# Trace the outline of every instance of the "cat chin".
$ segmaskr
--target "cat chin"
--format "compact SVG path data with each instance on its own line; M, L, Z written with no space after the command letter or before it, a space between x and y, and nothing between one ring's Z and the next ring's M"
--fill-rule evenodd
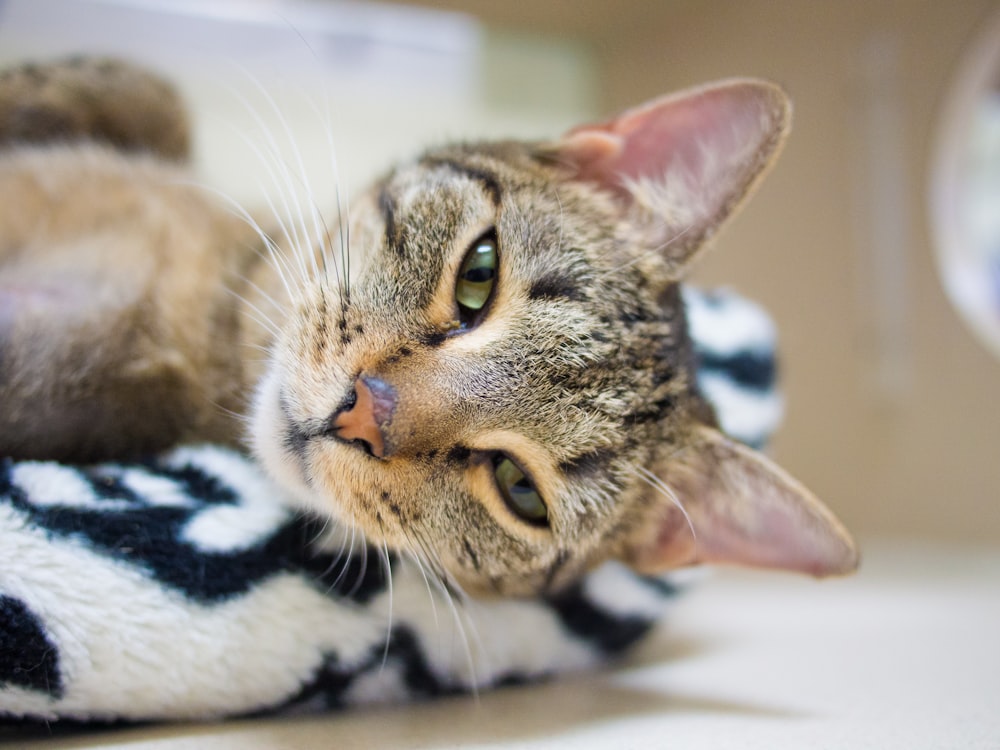
M248 441L255 457L268 474L288 492L294 504L337 520L337 512L307 483L303 461L285 448L283 436L286 432L287 420L280 407L280 378L271 368L261 380L255 392L252 407Z
M258 463L287 493L287 499L292 505L316 514L332 522L329 527L340 533L339 529L346 528L362 532L359 539L395 545L399 542L399 535L386 534L380 523L374 520L366 521L362 509L343 504L351 497L346 488L352 486L374 486L364 467L358 467L347 454L357 454L356 450L330 446L307 459L287 449L288 419L281 407L281 372L271 366L256 388L252 405L247 441Z

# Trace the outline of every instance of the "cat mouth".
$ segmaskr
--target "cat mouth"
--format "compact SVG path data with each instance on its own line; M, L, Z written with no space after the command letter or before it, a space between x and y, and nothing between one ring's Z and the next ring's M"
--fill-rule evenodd
M260 383L255 404L251 435L253 451L270 476L288 492L293 503L332 520L339 525L363 529L369 539L380 538L380 524L367 517L364 511L365 502L358 493L360 488L368 486L377 475L371 473L379 461L366 441L330 434L330 427L304 425L296 419L282 393L280 377L273 374Z

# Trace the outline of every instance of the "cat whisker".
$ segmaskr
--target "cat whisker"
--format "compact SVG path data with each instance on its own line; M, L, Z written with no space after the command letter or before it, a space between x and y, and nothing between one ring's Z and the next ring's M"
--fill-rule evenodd
M243 424L244 427L249 427L252 423L252 419L247 415L228 408L222 405L213 399L208 399L208 403L210 403L212 407Z
M289 272L293 270L297 271L301 286L304 282L307 272L301 258L302 254L301 247L303 240L299 235L297 222L291 215L291 209L288 203L287 194L292 191L282 190L279 185L278 192L281 199L283 214L275 205L269 192L263 189L263 185L259 185L265 202L286 243L292 251L291 255L295 259L297 268L293 269L290 260L282 258L283 265Z
M416 536L418 543L436 574L430 578L440 591L452 614L461 642L469 672L470 688L478 701L478 672L470 638L465 625L469 625L479 655L486 653L473 620L468 610L471 600L459 584L450 575L435 550L429 546L421 536ZM461 607L456 606L456 598L460 599Z
M306 542L306 545L309 549L318 545L322 546L321 542L327 534L329 528L333 521L332 517L324 515L321 527L314 533L311 539Z
M603 273L599 275L600 279L628 269L637 264L652 256L661 254L673 244L681 239L692 230L692 227L688 227L677 233L664 242Z
M333 251L333 239L325 217L313 200L313 207L322 225L323 235L323 239L314 255L318 253L320 262L322 267L322 276L317 271L317 279L326 280L329 276L329 270L328 257L332 255ZM334 261L335 272L339 277L339 272Z
M306 265L306 258L312 271L311 278L321 278L319 262L323 267L323 277L327 274L327 249L333 250L332 239L324 216L314 199L311 187L303 176L298 183L306 192L315 234L315 238L310 235L302 209L298 191L292 186L287 186L287 191L279 188L285 219L272 202L269 195L262 189L267 203L284 236L291 247L297 262L299 275L302 283L306 283L311 276ZM287 200L288 195L293 196L297 217L293 216ZM271 173L272 178L276 183L278 178ZM293 179L287 176L286 181Z
M312 207L314 225L319 221L323 226L323 233L316 225L316 241L323 267L323 279L330 277L327 263L327 247L332 253L333 243L327 223L314 198L314 194L303 165L301 152L288 124L277 105L271 100L271 105L280 119L299 165L299 171ZM334 162L334 172L338 212L341 212L340 193L340 177L336 170L336 159L332 136L332 119L330 115L330 95L328 90L324 91L323 100L326 104L324 116L311 98L305 97L310 106L323 121L324 125L323 131L326 135L329 153ZM320 58L299 29L289 23L291 29L316 60L321 63ZM345 292L340 283L340 272L334 260L334 271L338 278L338 291ZM313 269L318 277L318 269L315 264L315 255L313 255Z
M279 326L271 320L269 316L255 304L242 295L227 287L224 291L226 293L245 305L247 309L242 312L253 321L257 323L275 338L279 337L280 331ZM276 303L268 297L268 301L277 307Z
M327 593L334 590L345 575L349 562L350 549L348 545L348 541L352 532L348 530L348 525L343 523L337 523L337 528L340 532L340 540L336 547L336 553L334 554L330 564L324 572L322 578L326 578L337 565L341 565L341 569L336 578L328 588ZM333 519L328 518L328 523Z
M637 475L655 489L662 493L676 506L683 516L691 532L694 539L697 540L697 534L694 525L690 516L674 490L662 479L645 467L640 466L636 468Z
M407 534L407 539L409 543L406 553L414 562L424 582L426 591L427 591L433 619L437 629L440 625L435 598L431 586L424 564L418 549L414 548L412 541Z
M384 567L384 573L387 587L388 597L388 606L386 630L385 644L383 649L382 662L380 669L384 670L388 657L392 634L393 612L393 600L394 596L391 558L386 540L383 535L382 544L379 550L381 561Z
M564 209L560 194L558 185L553 185L553 191L559 210L558 219L559 227L559 231L556 246L559 251L563 248L564 218Z
M249 343L243 343L242 346L245 350L256 351L265 356L254 358L249 356L245 358L246 362L255 364L270 361L270 357L271 349L265 345Z
M240 203L224 192L215 188L191 181L178 181L182 184L186 184L209 193L222 200L227 210L246 224L258 235L267 250L266 254L258 250L257 254L273 268L281 281L290 300L296 300L297 296L293 292L285 273L287 266L283 266L283 255L274 239L270 236Z
M266 292L261 286L252 279L241 274L236 277L246 285L255 291L266 302L273 308L279 311L283 309L283 305ZM226 290L231 294L235 294L237 299L244 302L261 315L262 319L268 323L268 330L274 333L280 330L280 326L271 319L260 307L253 304L245 297L230 289Z
M271 182L275 185L280 201L280 208L275 205L270 193L262 183L258 184L259 190L295 261L295 272L299 286L305 286L310 276L304 258L309 255L314 271L314 275L318 274L315 257L317 250L305 226L305 219L302 212L301 205L292 175L276 153L271 152L271 158L278 162L282 169L280 179L264 155L251 141L247 141L250 148L255 151ZM292 273L292 263L281 254L281 259L285 269Z
M351 599L357 592L363 584L366 578L368 570L368 565L369 547L363 528L356 527L361 540L360 548L361 550L361 567L358 575L347 595Z
M406 536L409 556L414 560L424 581L435 625L441 637L445 637L445 633L441 631L436 602L438 597L435 593L435 588L441 592L440 596L446 600L450 609L463 643L471 674L474 674L474 667L465 632L457 610L452 600L453 594L447 585L442 585L442 577L448 574L431 559L431 554L427 546L419 536L415 538L404 530ZM473 689L476 690L477 681L473 679ZM426 571L430 567L430 574Z
M339 266L334 257L333 264L338 290L342 296L349 298L349 196L345 190L343 196L341 190L341 182L336 148L333 139L332 119L329 107L330 98L327 94L324 98L325 107L323 112L312 102L313 109L323 123L323 131L326 138L335 193L335 200L337 215L340 261ZM332 254L334 249L332 239L328 234L328 245ZM324 271L328 279L329 274L325 264L326 256L324 252ZM345 219L347 223L347 228L345 233Z
M342 558L346 554L348 554L352 551L349 544L353 542L354 537L353 532L353 525L349 524L342 522L338 522L338 527L341 532L341 537L338 549L338 560Z
M254 153L276 187L284 210L287 221L282 220L282 214L275 209L269 193L262 188L261 191L271 210L272 214L281 227L286 239L294 251L299 268L300 284L305 284L308 275L301 254L301 248L304 242L298 231L300 225L305 232L305 220L296 196L295 183L287 163L282 159L280 146L260 114L252 104L236 90L232 89L233 94L242 104L257 126L267 145L268 150L266 154L243 131L236 131L238 135ZM264 98L282 122L283 116L273 99L255 77L245 72L247 78ZM294 198L294 214L288 197ZM275 165L280 173L276 174Z
M350 541L347 543L347 528L344 529L344 542L347 544L342 544L341 550L338 554L337 561L343 560L340 571L330 586L331 590L335 589L344 578L350 566L351 557L356 549L355 545L357 533L357 527L355 523L350 522ZM346 548L346 556L344 553Z
M330 528L334 523L332 516L324 516L322 524L305 543L305 547L314 554L327 552L331 550L330 539L331 535ZM330 563L319 577L321 580L326 578L339 562L344 552L343 537L337 551ZM305 512L299 512L296 517L300 519L312 515ZM342 531L346 539L346 530L343 525L338 523L335 527ZM331 585L326 591L327 595L335 588Z
M339 183L336 188L338 209L338 221L340 225L341 239L340 252L343 271L343 295L346 301L350 302L350 255L351 251L350 232L350 203L349 194L345 199L344 205L341 209L341 196Z
M320 213L313 197L314 192L310 183L300 148L292 130L283 112L268 90L259 83L255 82L259 92L263 95L281 125L295 161L297 169L297 181L305 191L312 209L311 216L315 238L309 238L306 219L302 212L301 201L296 200L296 207L300 224L309 241L304 245L299 245L299 250L307 250L314 278L319 277L319 268L316 261L315 248L323 246L323 234L320 227ZM286 169L286 183L291 181L292 171ZM293 196L297 196L297 191L291 191ZM304 266L305 260L300 257L300 261ZM274 140L272 136L269 141L273 144ZM274 155L277 159L277 148Z

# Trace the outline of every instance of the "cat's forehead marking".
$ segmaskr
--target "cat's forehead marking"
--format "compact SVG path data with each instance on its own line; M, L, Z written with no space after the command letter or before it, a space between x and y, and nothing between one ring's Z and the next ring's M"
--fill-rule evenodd
M468 243L477 238L463 236L476 227L479 234L499 222L505 193L499 176L489 169L457 160L426 157L395 173L391 189L396 197L400 220L406 223L412 236L419 239L421 245L411 248L415 253L442 251L449 247L455 251L467 249L453 246L460 239Z
M499 207L502 201L502 192L500 182L497 176L492 172L483 168L464 163L451 159L431 157L426 157L420 163L428 168L443 167L456 174L464 176L478 183L490 197L495 207Z
M403 239L401 227L396 222L396 210L395 201L390 192L387 185L383 184L379 189L377 203L382 215L385 227L385 246L396 255L401 255L403 251Z

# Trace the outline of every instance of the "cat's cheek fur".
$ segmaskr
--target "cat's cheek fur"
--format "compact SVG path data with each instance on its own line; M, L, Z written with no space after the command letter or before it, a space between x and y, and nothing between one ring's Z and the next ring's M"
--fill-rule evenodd
M251 449L257 459L274 478L303 506L320 513L332 514L332 510L324 505L307 481L303 461L286 447L283 436L287 432L288 422L280 406L281 378L272 366L255 390L248 441Z

